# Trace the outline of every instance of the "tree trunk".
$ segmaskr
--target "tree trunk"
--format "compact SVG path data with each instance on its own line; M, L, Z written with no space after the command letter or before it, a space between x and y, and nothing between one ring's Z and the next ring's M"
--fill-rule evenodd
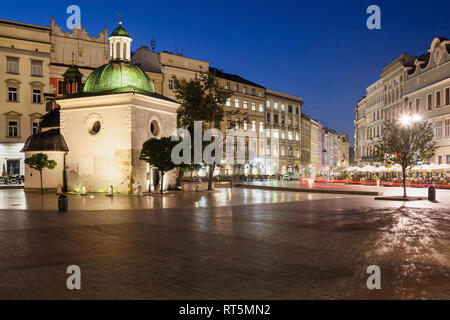
M208 191L211 191L212 189L213 176L215 165L215 163L211 164L213 165L209 165L209 170L208 187Z
M182 168L178 168L179 172L178 170L177 186L177 187L181 186L181 184L184 174L184 170Z
M43 185L42 175L42 171L38 171L40 172L40 180L41 192L42 196L44 194Z
M406 186L406 172L405 168L402 167L403 181L403 197L405 198L407 197Z
M160 194L163 194L163 190L164 176L164 171L161 171L161 175L160 188Z

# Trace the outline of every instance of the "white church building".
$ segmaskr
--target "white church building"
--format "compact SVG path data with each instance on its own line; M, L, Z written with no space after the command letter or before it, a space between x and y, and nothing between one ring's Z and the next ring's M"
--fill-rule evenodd
M153 82L139 67L131 64L131 45L132 39L119 21L119 25L109 36L110 50L110 62L94 70L87 79L81 91L56 100L61 109L53 111L53 118L60 116L50 124L41 126L40 132L28 138L23 149L26 157L38 152L46 153L59 164L52 170L45 169L43 173L45 189L54 190L60 185L71 191L79 192L83 185L90 192L106 192L111 185L116 193L135 193L138 186L148 190L156 172L150 169L147 163L139 159L141 149L144 142L149 139L170 136L176 129L176 111L179 105L173 100L155 93ZM39 173L26 166L25 173L25 191L32 191L40 187ZM175 172L169 172L165 177L165 189L175 182ZM72 66L73 74L77 74L76 66ZM68 85L72 87L75 83L68 81Z

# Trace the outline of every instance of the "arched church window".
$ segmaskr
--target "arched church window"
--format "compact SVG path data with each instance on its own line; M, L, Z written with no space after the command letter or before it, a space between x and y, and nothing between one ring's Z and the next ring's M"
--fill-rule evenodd
M152 122L151 120L150 127L150 131L153 136L158 136L160 132L160 130L159 126L158 121L154 120Z
M120 57L120 44L118 41L116 44L116 54L115 59L119 59Z

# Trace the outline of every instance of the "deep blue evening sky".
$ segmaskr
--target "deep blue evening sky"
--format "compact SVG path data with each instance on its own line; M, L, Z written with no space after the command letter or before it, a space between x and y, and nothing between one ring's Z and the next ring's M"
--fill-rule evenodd
M124 26L134 39L133 50L149 42L153 35L157 41L157 51L183 49L185 56L205 60L229 73L235 73L269 88L300 96L304 99L304 112L337 131L346 130L353 141L353 109L358 99L365 94L365 88L376 80L383 67L404 52L412 55L425 53L434 37L439 36L450 38L450 1L266 1L229 0L225 1L93 1L6 1L2 3L0 18L48 26L52 14L57 24L65 26L67 5L78 4L82 12L82 27L95 36L107 25L109 33L117 26L119 11L122 15ZM369 31L366 27L366 8L373 3L381 7L382 30Z

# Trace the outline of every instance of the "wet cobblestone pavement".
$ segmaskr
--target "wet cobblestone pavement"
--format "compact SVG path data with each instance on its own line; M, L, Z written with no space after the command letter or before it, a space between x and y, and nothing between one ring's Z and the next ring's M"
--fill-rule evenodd
M56 196L26 196L19 190L1 190L0 201L7 210L0 210L0 299L294 299L450 299L450 193L438 192L439 203L424 201L405 203L373 200L370 196L342 196L332 195L222 188L215 192L178 194L161 197L90 197L70 196L73 211L62 214L54 212ZM81 290L66 289L66 267L77 264L81 269ZM368 290L366 267L377 264L381 269L381 290ZM75 211L88 207L93 211Z

